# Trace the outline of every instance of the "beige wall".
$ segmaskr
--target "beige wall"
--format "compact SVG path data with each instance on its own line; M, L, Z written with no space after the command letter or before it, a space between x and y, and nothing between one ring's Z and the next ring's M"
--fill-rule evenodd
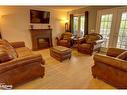
M31 48L32 46L30 34L29 29L31 24L30 23L30 15L29 11L30 9L34 9L46 11L50 11L50 23L52 29L53 29L52 33L53 37L53 44L55 45L56 41L55 43L55 37L59 35L65 31L64 28L64 19L68 18L67 17L67 12L63 11L57 11L52 9L54 8L42 7L0 7L0 14L1 16L0 21L1 33L3 38L9 41L25 41L27 47ZM49 24L33 24L34 26L34 28L40 29L44 29L48 28L48 26Z
M79 9L68 12L68 17L70 13L71 14L75 14L74 15L80 14L84 14L86 10L87 11L89 12L88 26L88 32L90 33L92 29L92 33L94 29L95 32L96 26L96 20L97 16L96 18L97 14L97 11L100 10L110 8L112 8L112 6L106 6L108 7L104 6L93 6L91 7L86 7Z

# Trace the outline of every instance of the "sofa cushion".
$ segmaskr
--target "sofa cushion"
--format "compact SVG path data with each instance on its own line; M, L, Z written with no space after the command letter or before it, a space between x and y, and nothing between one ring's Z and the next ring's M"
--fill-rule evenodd
M123 59L121 60L126 60L127 58L127 51L122 52L124 53L119 54L116 58Z
M16 48L16 51L18 55L18 57L23 57L28 56L32 54L33 54L31 50L29 48L25 47L20 47L22 48Z
M13 57L9 55L6 51L2 51L1 49L0 54L0 63L12 60L13 58Z

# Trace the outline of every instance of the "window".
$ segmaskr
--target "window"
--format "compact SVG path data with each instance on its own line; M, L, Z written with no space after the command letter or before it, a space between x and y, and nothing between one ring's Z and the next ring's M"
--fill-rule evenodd
M117 44L117 48L127 49L127 12L123 13L122 14L120 24L119 32L118 37Z
M84 36L84 29L85 21L85 17L84 16L80 16L80 35L83 36Z
M78 16L74 17L74 21L73 28L73 35L75 35L76 37L78 30L78 17L76 17Z
M74 19L73 24L73 35L76 36L77 36L77 35L81 37L84 36L84 31L85 17L83 16L74 16L74 17L73 21ZM78 33L79 32L81 33Z
M115 8L111 9L99 10L97 13L97 22L96 31L102 35L104 39L104 44L103 42L102 49L100 50L105 51L110 47L114 47L123 49L127 49L127 7L122 7L120 8Z
M102 47L106 47L107 49L109 42L110 32L111 28L112 18L112 14L105 14L107 15L102 15L101 18L100 30L100 34L103 36L104 42L102 45Z

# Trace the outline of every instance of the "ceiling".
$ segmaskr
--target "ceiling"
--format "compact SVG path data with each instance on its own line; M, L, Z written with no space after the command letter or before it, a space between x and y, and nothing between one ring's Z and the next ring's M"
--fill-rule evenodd
M87 7L85 6L56 6L58 7L52 6L53 10L62 11L69 11L76 10L77 9Z

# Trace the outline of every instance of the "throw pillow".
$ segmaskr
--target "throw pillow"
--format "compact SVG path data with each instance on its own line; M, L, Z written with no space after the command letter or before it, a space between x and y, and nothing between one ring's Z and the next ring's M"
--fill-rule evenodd
M1 50L0 51L0 63L12 60L14 58L6 52L7 51Z
M13 58L17 58L18 56L17 52L16 51L11 45L9 42L5 40L1 40L0 42L0 46L1 44L4 48L4 51L9 52L7 53L13 57Z
M116 58L123 59L121 60L126 60L127 58L127 51L122 52L124 53L119 54Z

